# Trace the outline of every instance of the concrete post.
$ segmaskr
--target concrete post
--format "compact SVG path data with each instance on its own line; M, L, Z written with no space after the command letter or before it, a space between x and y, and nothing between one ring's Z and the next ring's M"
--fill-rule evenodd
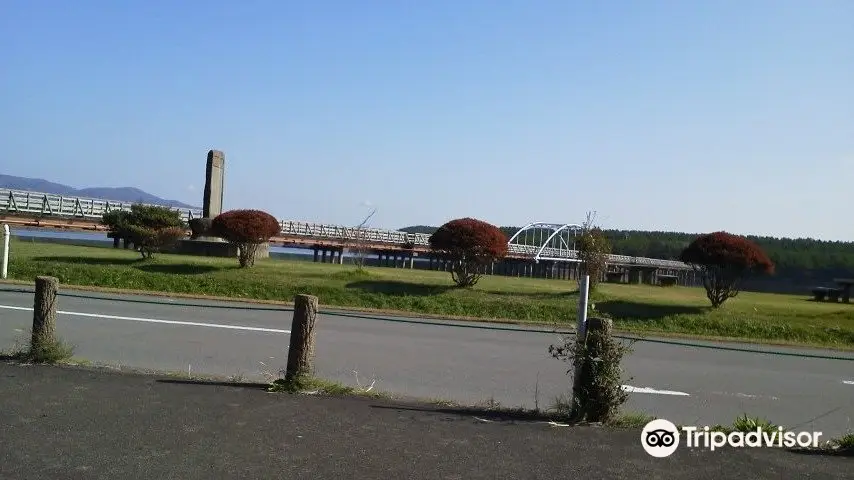
M316 333L315 328L318 306L318 297L300 294L295 297L294 313L292 323L286 371L286 381L292 381L299 377L313 374L313 364Z
M31 351L36 351L41 349L45 346L55 343L56 313L57 309L56 300L59 282L57 278L46 276L38 276L35 280L35 288L33 318L31 344Z
M206 178L203 201L203 217L208 218L213 218L222 213L223 200L224 194L224 153L217 150L210 150L207 155Z
M7 279L8 269L9 252L10 242L10 230L8 225L4 223L3 228L3 243L2 266L2 279Z

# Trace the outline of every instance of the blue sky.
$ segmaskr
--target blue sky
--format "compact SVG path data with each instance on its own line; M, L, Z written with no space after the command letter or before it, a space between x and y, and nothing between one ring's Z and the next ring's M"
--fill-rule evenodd
M738 233L854 240L854 87L854 3L849 0L582 1L520 0L343 1L79 1L13 0L0 6L0 173L44 178L76 186L135 186L160 196L201 204L206 152L213 147L226 152L225 208L263 208L280 218L356 225L367 212L366 201L378 208L372 226L394 228L415 224L436 224L467 215L502 225L520 225L529 221L580 222L591 209L604 227L702 232L722 229Z

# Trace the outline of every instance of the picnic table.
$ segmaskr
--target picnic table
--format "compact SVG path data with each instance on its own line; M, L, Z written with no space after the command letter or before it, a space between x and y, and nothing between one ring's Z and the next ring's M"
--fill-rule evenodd
M817 287L812 290L815 301L825 301L826 299L831 302L837 302L842 293L842 289L837 288L821 287Z
M842 302L846 303L850 303L850 300L852 285L854 285L854 279L838 278L833 280L839 287L841 291L841 296Z
M854 284L854 279L837 278L833 281L839 286L835 288L831 287L817 287L812 290L813 294L816 301L824 301L837 302L841 300L844 303L850 303L851 291Z

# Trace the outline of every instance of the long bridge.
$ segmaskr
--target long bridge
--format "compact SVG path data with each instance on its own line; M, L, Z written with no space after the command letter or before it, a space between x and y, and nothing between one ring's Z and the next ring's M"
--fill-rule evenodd
M430 268L434 268L434 258L430 256L429 235L382 229L369 229L280 219L280 232L270 243L283 246L314 249L316 261L325 261L328 252L332 261L342 262L344 250L357 248L377 254L380 263L399 265L401 261L412 268L415 256L424 255L429 257ZM6 223L23 227L88 231L106 231L107 227L100 222L105 213L116 210L129 211L133 203L103 199L68 196L31 191L0 188L0 217ZM496 273L508 275L541 276L549 278L573 278L577 275L578 251L574 248L574 239L583 226L576 224L560 224L545 222L532 222L518 230L508 241L508 254L505 260L485 273ZM672 260L618 255L609 255L607 259L609 280L636 283L657 283L663 281L685 283L693 283L693 272L690 266L682 262ZM178 211L185 222L203 216L202 209L169 207ZM437 259L437 268L446 269L448 265Z

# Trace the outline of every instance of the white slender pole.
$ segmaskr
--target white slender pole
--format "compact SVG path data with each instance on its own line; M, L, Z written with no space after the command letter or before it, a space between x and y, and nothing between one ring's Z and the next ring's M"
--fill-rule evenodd
M2 279L6 279L8 271L9 245L10 243L10 232L8 224L3 224L3 247L2 270Z
M585 275L580 279L579 286L578 317L578 322L576 334L576 343L586 341L587 315L589 288L589 275ZM573 410L579 406L578 392L581 387L581 378L582 366L585 359L581 358L575 358L572 395L573 399L572 406Z
M589 285L589 275L585 275L580 281L579 290L578 313L577 338L581 339L586 332L587 320Z

